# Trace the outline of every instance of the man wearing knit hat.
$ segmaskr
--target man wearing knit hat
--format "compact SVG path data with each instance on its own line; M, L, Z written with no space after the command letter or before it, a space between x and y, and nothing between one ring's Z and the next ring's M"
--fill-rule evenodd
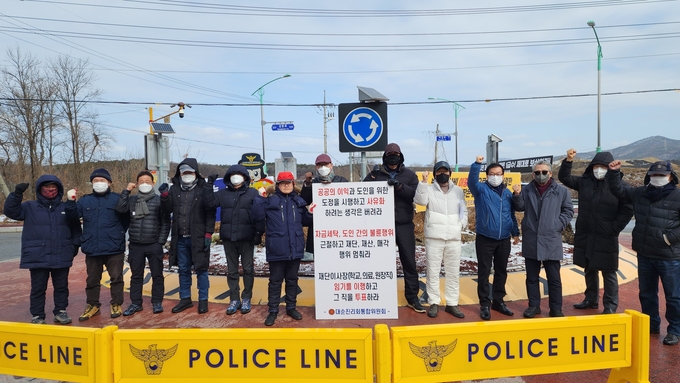
M110 279L110 292L111 296L110 307L111 318L116 318L122 315L123 291L124 287L123 276L123 271L125 244L125 236L129 223L129 216L116 212L115 207L120 195L111 191L112 180L109 172L102 167L93 171L90 177L93 189L93 193L85 195L76 202L76 190L72 189L67 192L66 210L77 210L77 214L83 221L83 233L81 237L81 247L84 254L87 271L86 290L87 305L84 313L79 317L79 321L85 321L100 313L100 294L102 273L105 265Z
M305 180L301 189L300 196L306 201L308 205L312 203L313 199L312 192L312 184L317 183L328 184L336 182L349 182L346 178L335 174L333 170L333 165L330 156L324 153L317 156L315 163L317 172L317 176L313 178L313 173L308 171L305 175ZM313 261L314 245L314 230L311 224L308 229L308 233L306 241L305 257L303 257L303 261Z
M413 221L414 213L413 202L419 182L415 173L404 166L404 157L397 143L391 143L386 146L383 157L383 163L379 169L374 169L363 181L385 181L394 188L395 204L395 236L404 275L405 295L407 306L419 313L425 313L425 309L421 304L418 296L419 284L415 258L415 234Z
M639 297L643 313L650 316L650 334L660 334L660 323L658 289L660 278L666 300L666 311L665 316L668 322L667 333L663 340L664 345L678 345L680 335L680 191L677 187L678 177L669 161L658 161L651 165L644 179L644 186L636 187L624 186L621 182L620 170L622 162L618 159L609 163L609 170L606 176L612 194L633 205L635 224L632 234L632 248L637 252L638 264Z

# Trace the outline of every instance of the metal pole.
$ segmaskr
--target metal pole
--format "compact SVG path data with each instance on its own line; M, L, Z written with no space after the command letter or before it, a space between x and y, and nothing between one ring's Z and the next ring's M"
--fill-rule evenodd
M326 93L324 89L324 103L323 108L324 128L324 153L327 154L327 124L326 105Z
M366 152L361 152L361 178L362 182L366 177L366 175L367 161Z
M290 74L286 74L270 81L261 86L252 93L251 96L254 96L257 92L261 108L261 118L262 140L262 159L265 164L265 171L266 169L266 156L265 147L264 128L265 124L266 126L266 121L264 120L263 109L263 103L264 87L269 84L280 79L290 77Z
M455 133L454 131L455 139L455 172L458 172L458 136L457 117L458 111L459 110L454 107L455 111Z
M597 50L598 60L598 84L597 107L597 145L596 152L601 152L601 94L601 58L603 57L601 45L595 27L595 22L591 20L587 22L587 25L591 27L595 35L598 46Z
M436 125L435 137L435 141L434 160L433 165L436 164L438 157L438 143L437 139L439 135L439 124Z

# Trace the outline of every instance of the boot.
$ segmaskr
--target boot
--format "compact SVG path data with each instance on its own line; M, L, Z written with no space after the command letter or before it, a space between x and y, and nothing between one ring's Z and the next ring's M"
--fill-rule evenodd
M182 298L178 304L174 307L171 309L172 313L178 313L194 306L193 305L191 298Z

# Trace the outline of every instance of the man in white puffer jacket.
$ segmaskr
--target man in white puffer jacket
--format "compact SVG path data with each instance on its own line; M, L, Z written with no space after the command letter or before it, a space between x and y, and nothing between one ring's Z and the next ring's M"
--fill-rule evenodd
M464 314L458 309L459 291L459 275L461 252L461 231L468 225L468 212L463 190L450 180L451 170L450 165L444 161L438 161L434 167L434 180L432 184L428 185L429 172L423 172L422 181L418 185L414 199L415 203L426 207L425 224L425 233L427 264L426 288L429 305L428 316L433 318L437 316L441 300L440 295L439 278L443 259L446 278L445 285L446 312L458 318L463 318Z

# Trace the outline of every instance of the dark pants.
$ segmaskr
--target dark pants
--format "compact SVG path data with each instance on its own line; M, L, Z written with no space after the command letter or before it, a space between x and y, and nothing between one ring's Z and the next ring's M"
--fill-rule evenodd
M603 304L604 308L616 311L618 307L618 294L619 288L617 275L615 271L601 271L604 283ZM598 270L592 270L585 267L585 280L586 284L585 299L590 302L599 302L599 279Z
M511 248L511 242L509 237L505 239L497 240L477 234L475 245L478 262L478 282L477 290L480 306L489 307L491 303L489 296L489 284L488 280L492 266L494 269L493 288L492 292L493 296L493 301L497 303L503 303L504 297L506 296L507 264Z
M298 271L301 260L296 258L295 260L279 261L269 262L269 269L270 275L268 287L268 300L269 312L279 313L279 308L282 282L285 280L286 285L285 290L285 296L286 310L296 309L296 302L298 286Z
M130 285L130 298L132 303L140 306L143 304L142 293L144 277L145 264L147 259L152 278L152 294L151 303L159 303L163 301L164 289L163 260L163 250L162 245L158 243L144 244L130 242L129 247L128 263L129 263L131 272Z
M123 305L123 291L124 285L122 272L124 263L124 253L119 254L98 256L86 256L85 261L87 273L86 284L86 294L87 304L99 307L101 306L100 299L101 280L103 272L103 268L105 265L109 275L110 283L111 304Z
M540 290L539 275L542 264L547 276L549 299L549 309L561 311L562 307L562 288L560 270L560 261L541 261L525 258L526 276L526 288L530 307L540 307L540 303L541 295Z
M69 293L68 286L68 277L70 268L46 269L48 268L38 268L36 269L30 269L31 282L30 303L30 312L32 316L37 316L45 320L45 309L46 291L49 279L51 274L52 279L54 308L53 312L56 316L61 310L67 310Z
M676 259L669 260L650 258L638 254L639 299L641 303L642 312L650 316L650 328L655 330L660 328L661 321L659 311L658 287L660 278L666 301L666 309L665 316L669 324L666 332L680 336L680 260Z
M415 235L413 222L403 224L395 224L395 237L404 276L404 293L406 300L410 303L418 301L419 284L415 256Z
M243 269L243 280L244 288L241 297L251 299L254 282L254 273L253 258L254 246L248 241L224 241L223 243L228 269L227 275L228 285L230 289L230 301L239 301L239 293L240 289L239 282L239 256Z

